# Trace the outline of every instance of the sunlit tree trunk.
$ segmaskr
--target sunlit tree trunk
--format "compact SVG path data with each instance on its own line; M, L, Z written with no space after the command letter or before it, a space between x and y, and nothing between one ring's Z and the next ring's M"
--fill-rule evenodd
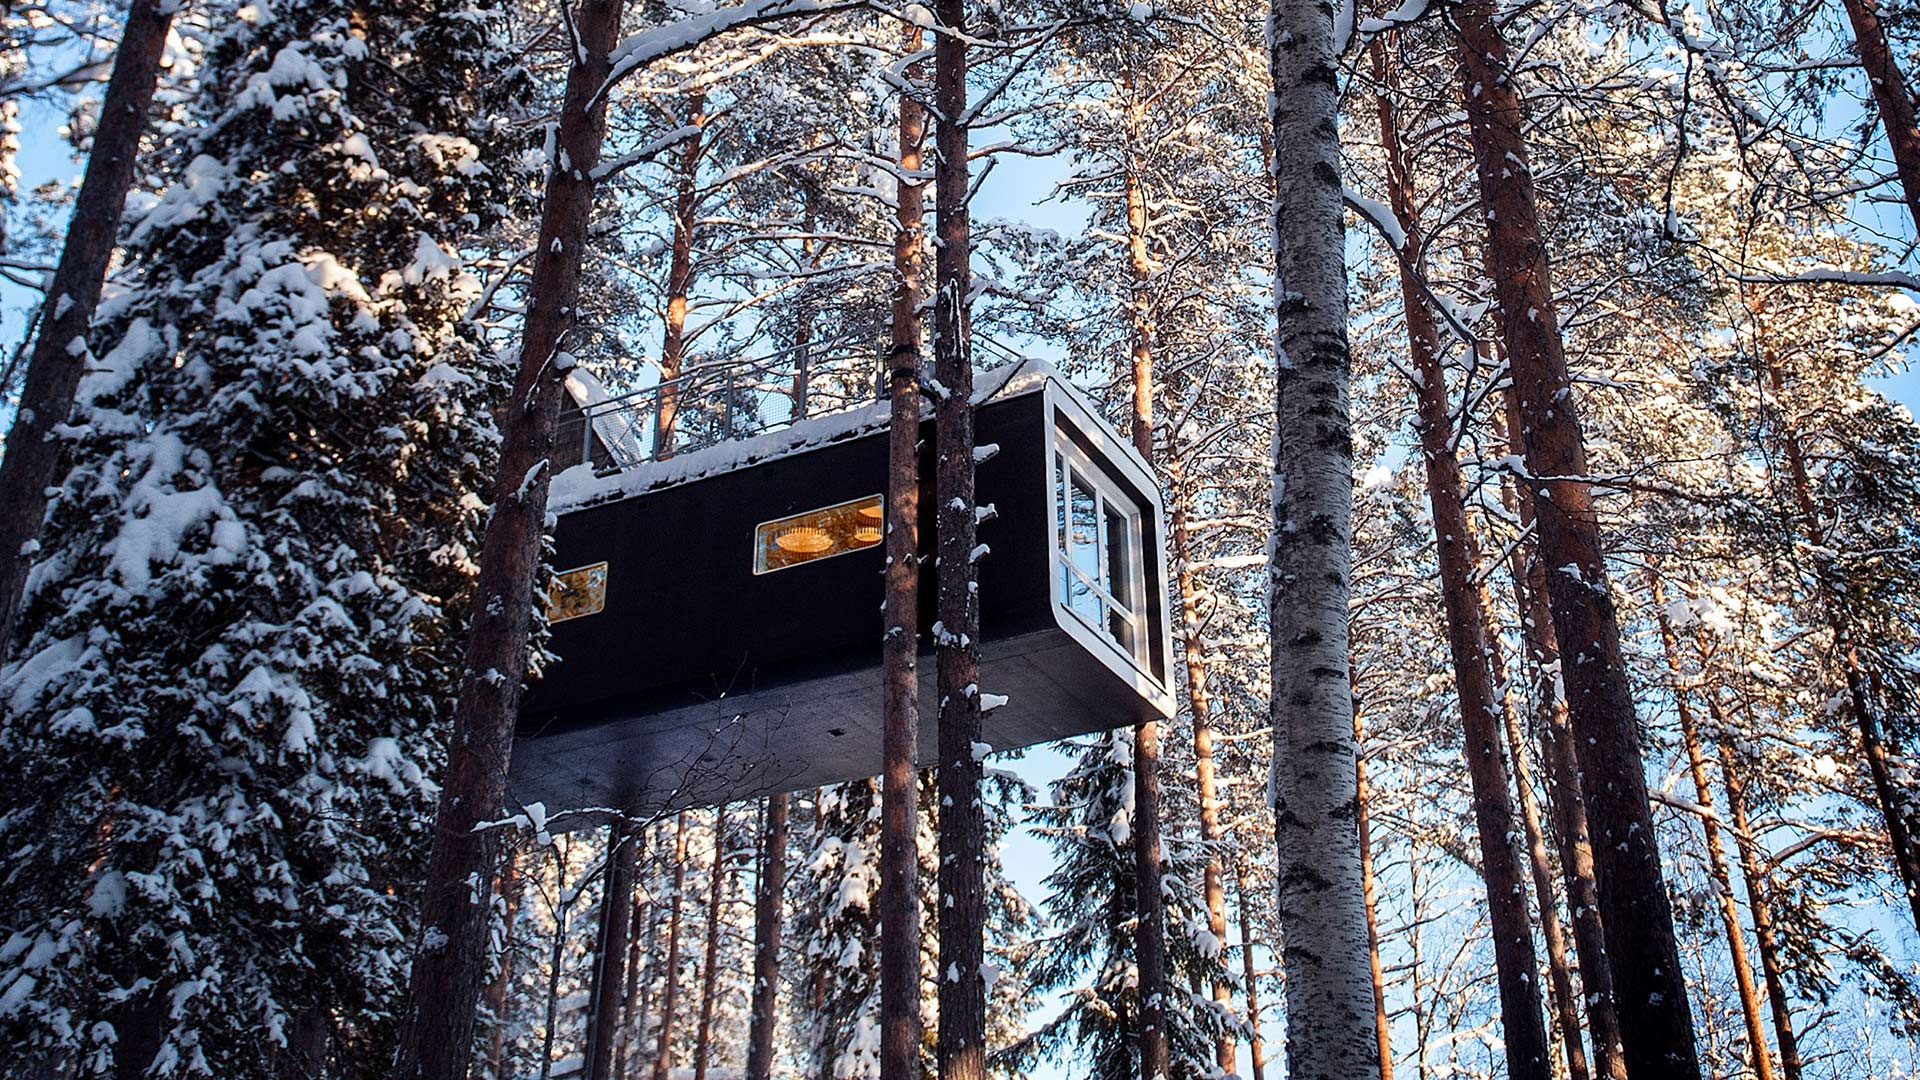
M1380 952L1377 913L1377 886L1372 849L1370 802L1370 790L1367 779L1364 731L1356 692L1356 706L1354 715L1355 741L1360 750L1356 765L1356 815L1362 865L1362 882L1366 914L1376 1033L1379 1048L1381 1080L1392 1080L1393 1062L1391 1043L1391 1022L1386 1003L1384 968Z
M663 388L659 394L655 433L655 456L669 456L674 439L679 396L667 383L684 373L687 344L686 323L689 296L695 273L692 255L698 221L699 199L698 177L703 151L702 129L706 121L704 92L695 92L686 99L686 123L697 131L681 144L676 156L675 185L668 273L665 284L664 334L660 366Z
M1254 953L1253 910L1249 903L1246 865L1242 862L1236 864L1236 888L1241 917L1240 927L1243 977L1245 982L1246 1010L1245 1016L1250 1034L1249 1044L1251 1080L1265 1080L1265 1061L1263 1040L1260 1034L1261 1015L1258 994L1258 976L1256 959Z
M469 634L420 914L420 930L394 1073L395 1080L465 1080L473 1057L475 1013L486 976L489 889L471 883L490 879L498 845L497 830L475 828L503 806L512 738L525 673L564 369L557 361L561 341L574 322L605 116L611 50L618 37L623 0L581 0L573 21L577 43L554 137L562 162L549 172L512 393L499 411L500 457L479 562Z
M1356 760L1347 661L1351 539L1352 466L1342 192L1338 138L1339 78L1333 47L1334 6L1324 0L1271 0L1267 33L1273 154L1270 158L1276 301L1273 528L1267 600L1272 633L1270 702L1274 736L1271 788L1276 817L1277 909L1283 935L1289 1073L1296 1080L1353 1080L1379 1071L1355 806Z
M509 997L514 969L514 935L524 886L520 874L520 848L508 845L503 851L498 894L503 898L502 927L496 974L486 990L485 1003L492 1022L485 1065L488 1080L503 1080L506 1062L508 1024L507 1020Z
M164 48L177 4L168 0L131 0L93 135L92 146L58 263L47 286L40 323L0 465L0 664L9 656L17 612L47 507L47 490L57 482L61 456L58 444L49 440L55 428L67 422L89 357L85 342L99 301L148 120Z
M616 817L609 826L595 963L592 971L586 1063L587 1080L613 1080L625 985L625 969L633 910L636 843L624 818Z
M1709 694L1706 699L1714 728L1719 734L1716 738L1735 843L1750 908L1779 1053L1783 1080L1801 1080L1803 1068L1784 976L1785 967L1772 915L1773 886L1748 820L1745 775L1725 734L1726 728L1716 695Z
M1920 228L1920 122L1916 121L1915 103L1882 20L1876 0L1841 0L1853 33L1859 62L1867 76L1896 167L1904 198L1916 226Z
M663 971L664 980L652 1074L653 1080L667 1080L672 1066L672 1034L676 1019L680 960L682 909L687 855L686 812L682 811L676 816L673 864L673 884L668 900L668 938Z
M1551 614L1566 663L1562 667L1572 726L1581 743L1584 791L1594 842L1597 883L1629 1075L1693 1080L1699 1076L1692 1021L1649 801L1633 696L1620 647L1620 634L1589 487L1585 447L1561 339L1523 131L1523 105L1509 73L1507 46L1492 17L1490 0L1471 0L1453 14L1459 31L1462 90L1486 225L1487 250L1515 394L1519 399L1525 462L1534 491Z
M718 973L719 945L722 928L720 918L729 878L727 817L725 806L714 809L713 846L702 968L702 990L695 1046L694 1080L706 1080L711 1056L713 1019L719 984Z
M769 1080L772 1069L775 1030L778 1022L778 999L789 833L790 798L785 792L768 797L762 843L761 870L757 884L753 979L745 1080Z

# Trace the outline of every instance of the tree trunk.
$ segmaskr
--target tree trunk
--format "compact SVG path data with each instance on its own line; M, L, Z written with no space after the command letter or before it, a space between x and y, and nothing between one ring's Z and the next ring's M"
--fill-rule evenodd
M1136 923L1135 948L1140 1000L1139 1038L1141 1080L1152 1080L1169 1075L1164 907L1161 889L1162 846L1160 825L1159 724L1150 719L1134 725L1134 801L1131 836L1135 859ZM1156 459L1153 434L1153 327L1146 279L1149 272L1143 237L1131 245L1131 263L1134 279L1131 305L1132 403L1131 441L1150 468ZM1140 227L1144 231L1144 209L1135 176L1128 174L1127 193L1130 225L1136 213L1141 214Z
M1515 824L1492 675L1488 663L1487 618L1476 576L1477 552L1466 515L1463 482L1453 447L1454 425L1446 375L1439 356L1437 327L1414 275L1423 242L1416 206L1400 147L1391 96L1380 93L1377 107L1392 209L1407 237L1400 276L1404 318L1408 333L1418 428L1435 536L1442 598L1464 736L1463 748L1471 785L1496 963L1508 1074L1516 1080L1551 1080L1552 1060L1542 1013L1522 858L1511 840ZM1372 51L1377 74L1388 78L1384 49L1376 38Z
M492 1021L486 1060L488 1080L504 1080L507 1048L507 1017L513 970L513 940L523 885L520 874L520 848L516 844L502 851L499 894L504 898L502 928L497 974L486 990L485 1002Z
M696 133L681 145L676 167L676 183L664 319L665 328L660 365L662 388L659 394L655 431L655 457L670 457L675 430L679 394L667 383L683 374L687 342L685 326L690 291L694 276L692 253L698 213L698 173L703 150L703 134ZM695 92L687 98L687 123L702 132L705 124L705 92Z
M633 911L636 846L624 817L616 817L609 827L596 956L591 981L589 1025L586 1052L586 1075L589 1080L613 1080L621 1013L625 995L625 968Z
M779 984L789 832L790 799L785 792L768 797L763 842L762 868L757 888L753 983L745 1080L767 1080L771 1077Z
M676 817L673 884L669 899L668 934L660 1017L652 1073L653 1080L668 1080L673 1060L671 1037L676 1018L680 958L682 908L687 853L686 832L686 812L682 811Z
M1369 955L1374 1005L1374 1022L1380 1058L1379 1080L1392 1080L1393 1060L1391 1045L1391 1023L1386 1006L1384 971L1379 945L1376 905L1377 892L1372 852L1369 807L1370 792L1367 780L1361 715L1356 694L1354 720L1356 746L1362 748L1356 762L1356 816L1362 866L1362 886L1366 912Z
M918 521L922 279L924 256L924 181L911 179L920 173L926 121L925 107L904 92L900 100L894 275L889 363L890 422L883 645L883 774L879 897L881 1014L881 1080L918 1080L921 1033L916 769L918 729L917 651L919 551ZM903 24L902 54L910 56L921 50L922 32L916 25Z
M131 0L65 243L44 299L40 329L28 362L19 403L0 464L0 664L7 659L27 573L33 561L51 487L59 482L60 447L49 439L54 429L67 422L90 354L85 345L102 290L147 123L161 59L176 4L159 0Z
M1916 122L1915 104L1888 38L1875 0L1842 0L1853 34L1861 66L1866 73L1895 164L1905 201L1916 226L1920 228L1920 123Z
M1271 0L1268 32L1273 148L1267 167L1273 179L1272 233L1275 247L1276 357L1272 550L1268 593L1274 754L1270 787L1276 817L1277 911L1283 935L1289 1071L1294 1080L1350 1080L1379 1072L1355 808L1356 772L1347 654L1351 540L1352 463L1342 197L1338 139L1338 69L1332 41L1333 5L1323 2Z
M979 684L979 603L975 572L977 527L969 308L971 288L967 86L966 0L935 0L934 73L936 222L934 320L935 378L941 388L936 398L937 677L939 761L937 774L939 867L937 1068L940 1080L983 1080L985 1074L984 863L983 755L979 751L982 703Z
M648 1019L652 981L651 974L646 970L648 962L654 957L660 929L658 897L653 896L649 884L649 899L644 909L646 931L643 943L640 931L642 910L636 907L634 927L630 942L634 947L628 962L627 1016L622 1026L620 1077L624 1080L640 1075L640 1060Z
M694 1080L707 1080L711 1051L712 1023L718 988L719 941L721 930L720 916L728 879L726 807L722 806L714 810L713 846L702 972L702 991L695 1047Z
M1565 703L1551 674L1561 662L1546 599L1545 570L1535 543L1515 544L1509 559L1517 609L1521 612L1522 635L1535 676L1536 721L1548 762L1547 789L1571 916L1592 1045L1594 1074L1602 1080L1626 1080L1610 967L1599 909L1593 856L1579 766ZM1523 485L1502 484L1503 500L1524 534L1535 528L1532 498ZM1504 406L1513 419L1501 427L1496 413L1496 434L1508 440L1511 453L1519 453L1518 443L1506 433L1520 429L1517 397L1507 392Z
M1597 838L1594 848L1600 906L1612 966L1627 1070L1636 1077L1698 1078L1699 1072L1691 1019L1648 796L1633 699L1620 647L1620 635L1586 474L1585 449L1560 336L1525 145L1521 100L1508 74L1507 47L1491 17L1490 0L1471 0L1454 15L1461 34L1461 80L1487 227L1487 248L1515 392L1519 398L1526 466L1535 488L1541 554L1547 567L1550 608L1562 655L1572 725L1583 746L1585 803Z
M1783 1080L1801 1080L1802 1065L1784 978L1784 966L1772 917L1772 882L1757 850L1757 842L1749 826L1744 772L1735 759L1731 744L1724 738L1725 726L1720 716L1717 696L1707 697L1711 717L1721 737L1716 737L1735 842L1753 919L1755 936L1770 1005Z
M1732 884L1731 870L1721 835L1698 728L1684 683L1679 645L1668 614L1663 583L1657 575L1649 574L1648 581L1653 609L1672 686L1674 706L1698 804L1707 811L1701 819L1720 918L1726 936L1748 1044L1750 1065L1757 1080L1774 1080L1773 1065L1765 1035L1758 988L1754 980Z
M476 1008L485 978L489 898L470 882L489 879L498 845L496 829L474 829L503 805L513 729L524 684L563 370L557 362L561 343L574 320L597 165L605 130L606 95L598 93L611 74L610 52L618 37L623 0L581 0L575 19L579 47L569 72L557 133L558 160L572 164L549 174L512 396L501 410L500 462L482 548L463 672L441 792L421 911L421 938L411 974L409 1008L403 1023L395 1071L396 1080L465 1080L472 1059Z
M1258 997L1257 968L1254 953L1253 917L1246 886L1246 869L1243 862L1236 865L1236 886L1241 915L1242 964L1246 998L1246 1019L1250 1034L1249 1040L1251 1080L1265 1080L1264 1046L1260 1031L1260 1009Z

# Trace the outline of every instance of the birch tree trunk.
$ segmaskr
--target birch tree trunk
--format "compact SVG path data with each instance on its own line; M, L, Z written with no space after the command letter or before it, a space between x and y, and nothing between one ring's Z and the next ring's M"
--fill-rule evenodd
M881 1013L881 1080L918 1080L921 1033L917 829L917 777L918 703L917 654L919 551L918 523L922 284L924 236L924 180L920 179L926 119L924 107L909 93L900 94L891 337L888 372L891 407L890 417L883 645L883 778L879 898ZM903 23L902 56L920 52L923 34L917 26Z
M568 75L556 136L559 163L549 173L512 396L500 411L500 461L480 556L469 635L420 915L421 928L394 1073L396 1080L465 1080L473 1056L475 1011L486 974L488 890L470 883L488 880L497 850L496 830L474 828L503 805L513 730L523 689L561 386L565 369L562 340L574 322L598 159L605 132L606 95L599 93L609 76L624 0L581 0L574 19L579 44Z
M176 5L172 0L131 0L60 259L46 290L39 333L28 361L19 403L0 464L0 664L8 659L19 604L46 510L48 488L59 480L60 447L49 439L54 429L68 420L89 355L85 342L99 301L147 124L162 55Z
M985 828L981 789L985 760L980 752L979 611L975 566L978 559L972 364L970 345L970 259L968 71L966 0L936 0L934 63L936 226L934 353L936 392L937 690L939 705L938 925L939 973L936 1057L939 1080L982 1080L985 1074L984 887Z
M1904 198L1916 226L1920 229L1920 122L1916 121L1915 103L1886 32L1876 0L1841 0L1853 32L1857 56L1871 86L1874 99L1894 159Z
M1454 427L1446 373L1440 361L1437 325L1414 276L1424 241L1389 93L1381 92L1376 101L1392 210L1406 236L1400 277L1404 319L1408 333L1417 423L1436 543L1442 599L1464 737L1463 746L1471 786L1496 963L1508 1074L1516 1080L1550 1080L1552 1060L1542 1014L1522 858L1511 839L1516 830L1486 634L1487 619L1475 573L1478 555L1466 514L1463 481L1453 446ZM1386 86L1391 76L1382 45L1376 38L1372 50L1376 73ZM1578 1046L1577 1026L1569 1043Z
M1515 391L1519 399L1526 466L1534 489L1551 612L1564 660L1562 668L1573 729L1590 755L1582 754L1584 793L1592 827L1600 906L1614 977L1627 1072L1635 1077L1699 1077L1690 1011L1648 798L1633 698L1620 648L1620 636L1586 475L1585 449L1563 350L1524 140L1522 103L1508 73L1507 47L1493 21L1489 0L1472 0L1458 11L1463 92L1487 228L1488 255Z
M609 827L596 956L591 981L589 1024L586 1053L586 1075L589 1080L612 1080L615 1071L620 1019L625 996L625 969L633 910L636 845L624 817L616 817Z
M1338 74L1332 39L1334 8L1325 0L1271 0L1267 35L1272 91L1269 100L1274 152L1270 156L1276 301L1273 526L1268 597L1271 634L1271 698L1274 750L1270 788L1276 816L1277 909L1283 935L1289 1072L1295 1080L1350 1080L1379 1072L1355 806L1356 762L1347 658L1351 538L1352 465L1342 199L1338 137Z
M748 1050L744 1080L769 1080L772 1069L774 1036L778 1018L777 1012L784 913L783 902L786 888L790 798L785 792L768 797L763 842L762 867L757 889L753 979Z

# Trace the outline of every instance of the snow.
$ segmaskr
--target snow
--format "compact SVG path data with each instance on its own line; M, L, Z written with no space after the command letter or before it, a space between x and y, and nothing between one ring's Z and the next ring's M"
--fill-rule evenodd
M890 418L890 402L879 401L862 407L800 421L783 428L743 439L727 441L601 477L588 464L575 465L559 473L553 481L548 504L557 514L655 491L820 448L885 429ZM1052 365L1039 360L1024 360L977 373L973 400L977 404L1041 391L1050 380L1078 397L1078 393Z

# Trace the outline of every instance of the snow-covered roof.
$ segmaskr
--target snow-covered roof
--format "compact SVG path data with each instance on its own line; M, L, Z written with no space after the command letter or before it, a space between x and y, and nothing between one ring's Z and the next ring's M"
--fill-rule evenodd
M590 464L574 465L555 476L549 496L549 509L556 514L627 498L852 439L886 428L890 417L890 404L883 400L862 407L803 420L780 429L742 439L727 441L606 475L596 475ZM977 404L1039 391L1050 380L1077 396L1078 392L1050 363L1029 358L976 373L973 401Z

